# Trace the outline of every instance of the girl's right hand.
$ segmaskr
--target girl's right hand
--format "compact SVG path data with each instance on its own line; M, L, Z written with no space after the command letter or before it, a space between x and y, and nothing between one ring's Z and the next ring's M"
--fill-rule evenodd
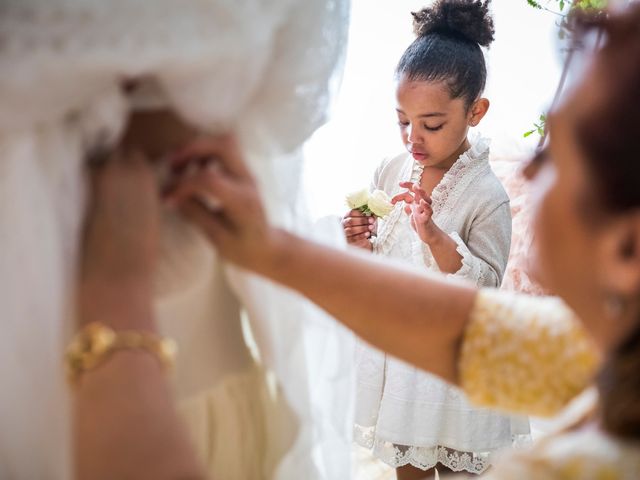
M346 239L348 244L371 251L372 247L370 239L375 233L377 229L377 220L372 216L368 216L359 211L354 209L346 213L342 219L341 223L345 233Z

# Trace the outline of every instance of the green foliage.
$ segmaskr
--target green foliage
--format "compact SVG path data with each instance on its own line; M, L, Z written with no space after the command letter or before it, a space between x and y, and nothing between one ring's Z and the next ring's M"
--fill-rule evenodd
M527 4L536 9L549 11L565 17L572 9L576 9L578 8L586 10L601 10L606 8L609 0L547 0L545 4L544 4L537 0L526 0Z
M368 205L364 205L364 206L358 208L357 210L358 210L362 213L367 216L375 216L371 210L369 209Z
M523 137L526 138L535 133L539 133L537 134L542 137L544 135L546 120L546 116L547 115L543 114L539 116L539 123L534 123L534 129L531 130L524 133Z
M575 8L580 8L586 10L601 10L607 7L608 0L575 0Z
M544 10L553 13L562 17L558 25L558 35L561 40L570 37L572 33L569 27L567 18L570 12L575 9L592 10L602 10L606 8L608 4L608 0L547 0L545 5L536 0L526 0L528 5L539 10ZM534 128L524 133L525 138L537 133L542 137L544 135L546 120L545 114L539 116L539 123L533 123ZM550 8L549 4L554 4L557 8Z

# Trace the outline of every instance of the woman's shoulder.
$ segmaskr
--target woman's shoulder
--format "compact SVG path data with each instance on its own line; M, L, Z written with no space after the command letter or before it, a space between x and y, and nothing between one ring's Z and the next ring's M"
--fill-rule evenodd
M590 337L575 315L560 299L551 297L535 297L490 289L478 292L470 320L465 330L459 366L461 384L471 401L480 405L499 408L514 412L547 416L554 415L559 412L574 398L591 384L600 363L600 356Z

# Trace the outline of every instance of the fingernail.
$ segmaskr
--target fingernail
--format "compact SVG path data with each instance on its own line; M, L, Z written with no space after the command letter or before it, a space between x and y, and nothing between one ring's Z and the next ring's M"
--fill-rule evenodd
M368 227L371 232L374 228L374 226L373 225L369 225L369 227Z
M375 218L370 217L368 221L369 221L370 224L373 224L375 220L373 219Z
M366 238L370 237L370 233L368 232L366 232L365 235L365 237L368 237Z

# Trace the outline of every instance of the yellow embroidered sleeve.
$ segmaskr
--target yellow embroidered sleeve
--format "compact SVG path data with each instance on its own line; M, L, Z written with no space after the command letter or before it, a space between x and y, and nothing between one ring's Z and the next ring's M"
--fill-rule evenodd
M599 356L594 345L579 322L562 301L556 298L544 298L510 294L493 290L482 290L477 297L469 324L465 332L459 365L461 385L472 403L517 413L544 416L554 415L573 398L591 384L599 363Z

